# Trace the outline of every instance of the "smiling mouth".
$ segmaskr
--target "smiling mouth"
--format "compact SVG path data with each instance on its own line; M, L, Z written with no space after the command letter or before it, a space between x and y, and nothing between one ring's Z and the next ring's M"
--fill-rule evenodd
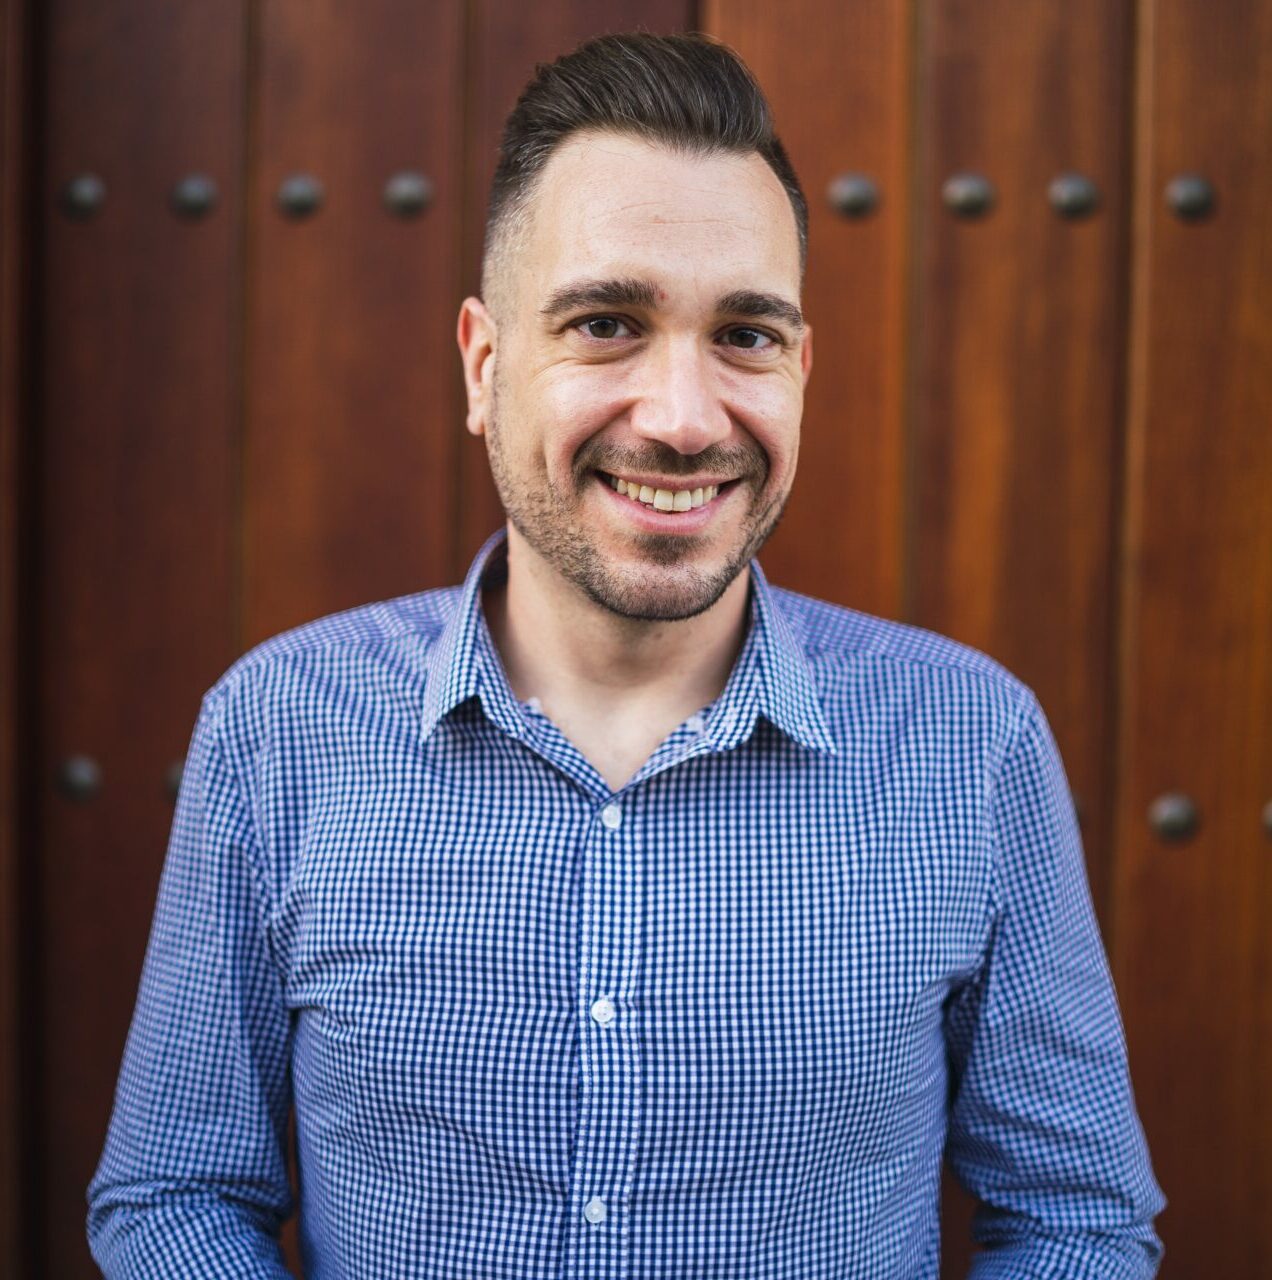
M601 471L596 471L597 476L622 496L649 509L667 513L685 512L705 505L734 485L736 479L689 489L672 490L664 488L658 488Z

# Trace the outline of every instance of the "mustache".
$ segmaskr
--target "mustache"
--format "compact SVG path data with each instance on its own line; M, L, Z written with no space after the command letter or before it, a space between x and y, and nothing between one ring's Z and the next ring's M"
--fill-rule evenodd
M751 476L764 478L768 470L767 457L759 447L730 447L714 444L695 454L687 455L653 441L647 449L637 450L621 448L602 443L586 446L576 460L576 480L582 483L592 471L599 470L614 474L653 472L670 476L688 476L708 472L744 478Z

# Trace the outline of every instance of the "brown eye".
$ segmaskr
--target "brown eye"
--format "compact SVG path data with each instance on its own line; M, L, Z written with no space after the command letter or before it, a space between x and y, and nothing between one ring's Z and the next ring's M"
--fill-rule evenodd
M772 338L758 330L746 328L736 328L729 331L729 336L732 344L742 349L750 350L763 349L772 344Z
M623 322L613 317L595 317L581 323L588 336L600 340L605 340L620 336L624 336L619 331L626 328Z

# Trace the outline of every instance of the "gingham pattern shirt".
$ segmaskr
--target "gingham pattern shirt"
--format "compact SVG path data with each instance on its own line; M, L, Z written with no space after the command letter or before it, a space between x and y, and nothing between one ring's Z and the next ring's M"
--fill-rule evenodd
M513 695L481 613L481 575L507 572L502 533L483 547L462 587L417 593L332 615L271 638L235 663L205 695L188 755L106 1145L89 1192L88 1239L106 1277L284 1277L277 1231L294 1206L284 1153L290 1106L295 1105L301 1244L308 1280L778 1280L897 1280L937 1276L941 1156L983 1203L975 1277L1149 1277L1162 1251L1151 1221L1162 1206L1133 1102L1119 1012L1092 908L1070 791L1049 726L1032 691L986 655L934 633L776 589L752 562L748 635L721 696L675 729L616 793L536 705Z

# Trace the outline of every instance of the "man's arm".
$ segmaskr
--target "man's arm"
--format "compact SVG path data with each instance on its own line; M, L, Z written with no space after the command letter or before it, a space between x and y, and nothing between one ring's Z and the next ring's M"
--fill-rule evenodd
M108 1280L194 1276L239 1280L288 1277L276 1236L292 1206L283 1151L290 1098L288 1014L265 934L266 894L260 846L222 739L224 696L206 696L194 730L180 788L134 1016L128 1036L105 1148L89 1190L88 1238L92 1254Z
M1141 1280L1155 1274L1163 1248L1151 1224L1166 1203L1152 1173L1131 1090L1122 1024L1090 897L1078 827L1061 759L1045 715L1031 694L990 799L995 856L996 907L987 957L976 979L949 1004L946 1026L953 1094L946 1159L961 1182L981 1201L972 1231L984 1250L972 1264L973 1279L1044 1277Z

